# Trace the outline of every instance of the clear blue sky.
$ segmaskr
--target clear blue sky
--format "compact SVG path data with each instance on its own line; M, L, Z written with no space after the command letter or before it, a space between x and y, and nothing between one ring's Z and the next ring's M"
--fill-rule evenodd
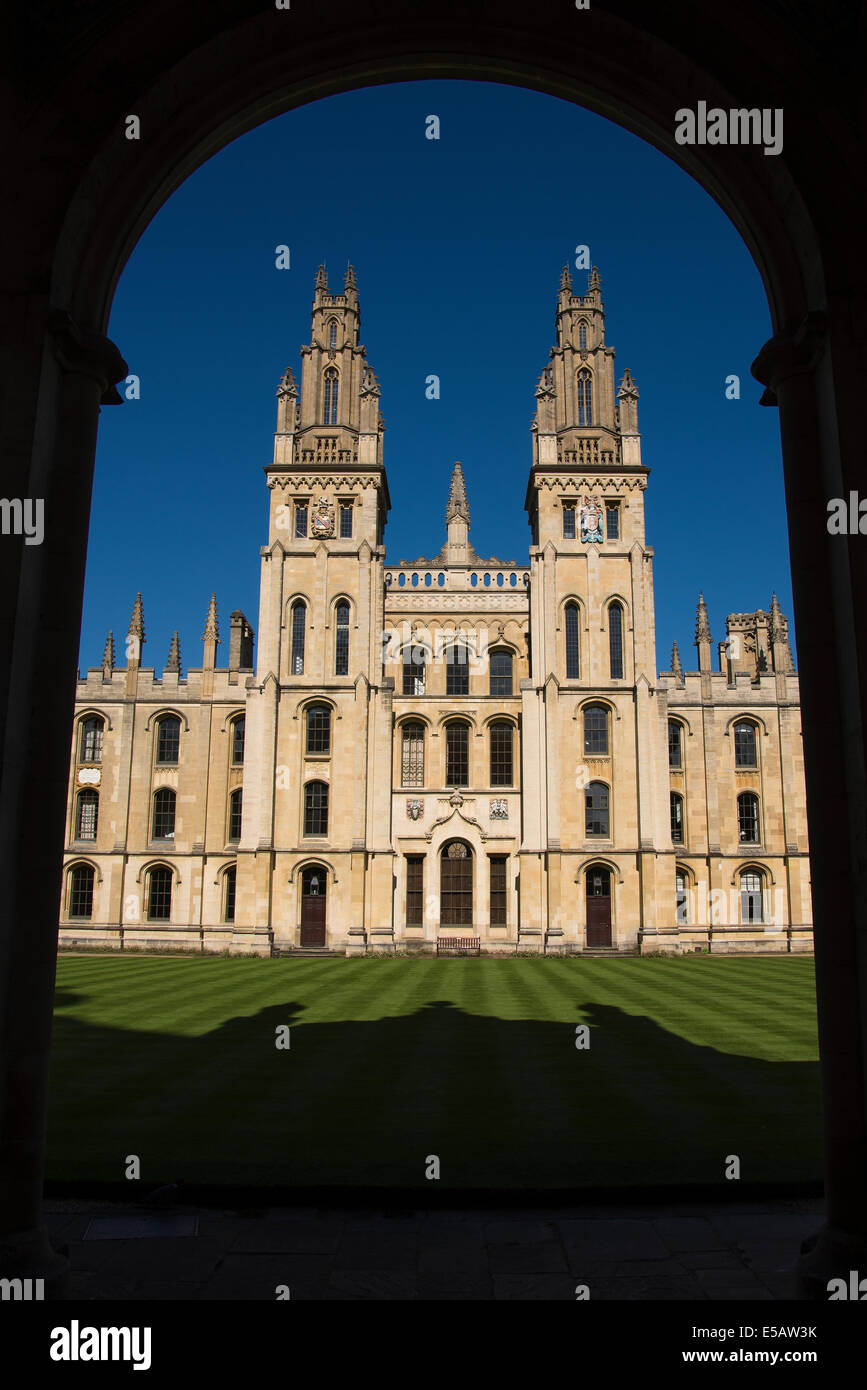
M479 553L526 563L530 534L524 507L535 384L548 359L560 269L586 243L601 274L608 343L617 349L616 378L629 366L638 386L643 459L652 471L646 496L647 538L655 550L657 661L665 670L675 637L686 668L695 668L694 623L698 590L706 593L714 641L723 637L725 613L768 606L773 588L791 621L792 609L777 411L758 406L761 390L748 365L772 331L763 289L750 255L724 214L694 181L656 150L602 118L548 96L495 84L455 82L398 83L337 96L288 113L233 143L189 178L157 214L130 258L117 289L109 331L141 383L141 399L101 411L80 660L82 669L99 664L107 630L114 630L119 663L135 592L142 590L147 638L142 663L163 669L173 629L180 631L183 670L201 664L201 639L210 592L216 590L226 664L229 612L240 607L258 630L259 547L267 540L267 493L261 468L271 460L278 380L309 336L314 274L320 260L339 289L348 259L355 265L362 307L362 340L381 384L391 513L385 536L389 561L434 554L442 544L450 465L463 461L472 516L471 538ZM424 379L433 372L441 378L441 400L426 400ZM290 246L291 270L275 269L275 247ZM725 399L725 377L740 376L741 400ZM440 116L441 139L425 139L425 117ZM573 269L575 285L583 289L587 273Z

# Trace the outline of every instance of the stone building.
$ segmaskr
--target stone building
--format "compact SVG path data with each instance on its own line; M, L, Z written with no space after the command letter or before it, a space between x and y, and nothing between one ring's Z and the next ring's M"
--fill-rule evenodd
M332 294L320 268L299 389L289 369L280 383L273 463L265 469L270 498L268 544L262 548L258 652L245 614L231 613L227 666L217 665L218 615L213 597L206 619L202 666L182 674L177 636L161 674L140 664L145 634L141 596L136 599L121 667L110 634L101 665L79 680L72 742L60 941L264 953L294 950L433 951L441 937L479 937L482 952L806 951L812 948L808 847L798 684L780 606L729 616L714 670L707 611L700 597L696 623L697 671L684 671L675 644L668 672L656 668L652 548L646 544L637 387L627 369L617 387L597 271L578 295L564 269L557 302L555 343L538 385L526 506L532 535L527 565L479 557L470 541L470 511L462 466L453 465L443 546L436 556L388 563L383 539L389 506L379 386L361 345L358 289L350 267L342 293Z

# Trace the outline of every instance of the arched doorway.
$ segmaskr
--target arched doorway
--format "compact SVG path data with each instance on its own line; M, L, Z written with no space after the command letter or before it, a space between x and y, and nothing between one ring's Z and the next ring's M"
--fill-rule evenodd
M440 927L473 926L473 880L474 860L471 847L463 840L453 840L443 847L440 858Z
M586 909L586 945L589 949L610 947L612 942L611 893L611 873L605 866L595 865L588 868L585 875Z
M327 872L322 865L310 865L303 870L301 881L301 906L300 947L324 947L326 942Z

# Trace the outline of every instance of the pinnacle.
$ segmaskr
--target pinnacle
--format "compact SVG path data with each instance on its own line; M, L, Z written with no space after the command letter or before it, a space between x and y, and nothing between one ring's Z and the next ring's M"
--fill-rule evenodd
M208 609L205 630L203 634L202 641L208 641L209 640L219 642L218 617L217 611L216 596L212 593Z
M679 678L682 674L682 665L677 642L675 640L672 645L671 664L671 669Z
M446 512L446 521L447 525L453 518L460 516L469 524L470 516L466 493L465 482L461 463L456 460L453 469Z
M103 670L113 670L115 663L115 648L113 635L113 631L110 629L105 646L102 661Z
M142 599L138 591L133 607L128 633L137 637L143 643L145 636Z
M697 644L704 641L710 642L711 638L707 608L703 597L703 593L700 593L697 609L696 621L695 640Z
M176 629L171 642L165 669L167 671L172 671L180 673L180 656L179 635Z

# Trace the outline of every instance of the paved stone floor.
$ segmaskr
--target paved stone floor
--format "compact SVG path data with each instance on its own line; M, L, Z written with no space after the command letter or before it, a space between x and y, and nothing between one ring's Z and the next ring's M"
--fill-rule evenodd
M601 1206L554 1209L448 1211L285 1208L245 1211L177 1206L165 1211L76 1200L47 1202L47 1225L56 1248L67 1247L71 1263L68 1298L75 1300L275 1300L278 1286L287 1286L291 1300L575 1300L577 1284L585 1284L593 1300L773 1300L794 1298L793 1271L802 1240L820 1227L822 1204L816 1199L712 1205Z

